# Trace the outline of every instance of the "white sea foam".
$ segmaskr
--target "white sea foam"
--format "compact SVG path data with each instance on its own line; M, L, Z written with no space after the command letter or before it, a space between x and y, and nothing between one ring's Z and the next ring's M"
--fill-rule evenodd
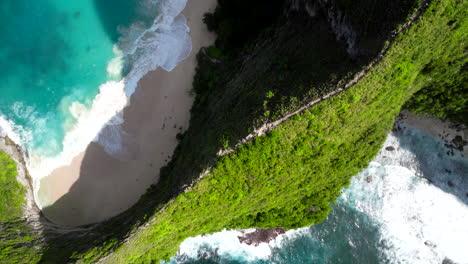
M468 217L468 206L451 193L445 192L420 176L419 159L412 151L408 146L402 146L400 139L391 134L387 139L385 146L393 146L398 150L390 152L383 149L369 167L353 179L351 186L344 193L342 198L359 211L363 212L379 225L381 241L384 245L382 252L388 263L419 263L423 264L440 263L446 258L450 259L458 263L467 263L466 239L468 235L468 227L465 222ZM437 163L432 163L433 168L425 168L433 171L437 167L455 168L454 159L444 157L439 159ZM451 174L446 180L464 176ZM372 176L372 182L367 184L365 178ZM408 161L413 161L409 165Z
M202 235L186 239L180 246L177 255L171 259L171 263L184 263L191 260L209 257L215 254L222 257L224 259L234 260L242 262L251 262L260 260L267 261L265 260L272 261L270 258L274 250L283 246L288 241L290 241L307 233L309 229L307 227L294 230L290 230L283 234L279 235L274 239L267 243L261 243L257 245L250 245L239 242L239 236L255 231L255 229L241 230L223 230L223 231L208 235Z
M24 131L23 134L28 134L24 130L22 127L16 125L11 121L5 118L4 116L0 115L0 137L5 137L7 136L17 144L21 146L21 142L22 142L20 135L17 131Z
M124 63L124 55L121 49L115 44L113 47L114 58L108 63L107 70L108 76L110 79L117 80L121 79L123 77L121 76L122 72Z
M88 144L93 141L100 143L109 154L121 158L126 155L122 138L126 136L120 129L120 124L123 124L122 111L129 103L129 99L135 90L139 81L146 73L160 67L167 71L171 71L182 60L190 54L192 46L186 19L181 13L185 6L187 0L165 0L161 1L147 0L144 4L144 10L157 10L158 14L152 25L146 26L141 22L136 22L127 29L121 29L122 36L119 42L119 48L114 47L115 58L110 61L107 68L108 75L111 80L99 86L99 93L91 104L87 106L78 102L73 102L69 105L67 110L75 120L64 125L67 131L63 141L63 148L60 154L50 157L44 157L39 150L35 152L30 150L26 157L27 166L34 181L35 196L39 207L43 206L37 194L39 187L40 179L47 176L57 168L71 163L73 158L85 150ZM27 133L23 129L0 117L0 135L7 135L20 144ZM124 66L124 60L130 70L122 80L120 75ZM21 112L25 109L20 107Z
M240 231L232 230L227 230L209 235L193 237L185 240L180 246L177 256L173 258L173 261L177 263L182 263L186 260L199 258L202 256L210 256L214 251L218 255L222 255L231 259L239 261L253 261L261 259L268 259L272 252L272 249L280 243L281 239L279 238L268 243L261 243L257 246L244 244L240 242L238 237L243 235L243 231L247 233L254 231L254 229L249 230Z

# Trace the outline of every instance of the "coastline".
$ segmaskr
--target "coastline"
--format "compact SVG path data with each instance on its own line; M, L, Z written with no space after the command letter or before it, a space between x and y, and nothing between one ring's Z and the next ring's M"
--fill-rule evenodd
M23 217L27 219L31 223L36 222L39 218L40 211L36 204L34 198L32 180L29 174L24 162L23 153L20 147L13 140L6 136L4 137L0 137L0 150L8 155L12 159L16 162L17 169L18 173L17 177L17 181L24 186L25 192L25 202L23 206ZM33 227L37 227L36 225ZM35 229L39 230L38 228Z
M398 117L395 123L395 128L402 126L410 126L418 129L430 135L443 141L447 147L457 149L461 151L465 157L468 157L468 129L466 125L455 123L449 120L443 120L437 117L431 116L417 115L405 110L403 110Z
M188 58L178 64L172 72L166 72L160 68L147 74L139 81L137 89L130 99L130 105L125 108L123 113L124 123L120 126L124 133L123 144L127 152L122 157L116 158L106 153L102 146L94 142L90 143L86 150L74 158L71 164L57 169L50 175L40 180L40 185L37 196L38 202L46 217L58 224L73 226L88 224L98 222L123 212L135 203L151 184L157 183L159 176L159 169L169 161L177 143L176 134L185 130L188 126L190 118L190 109L194 99L189 95L196 66L196 54L201 47L210 45L214 40L214 36L208 32L202 20L202 15L216 6L216 1L212 0L199 1L189 0L182 13L187 19L192 41L192 51Z

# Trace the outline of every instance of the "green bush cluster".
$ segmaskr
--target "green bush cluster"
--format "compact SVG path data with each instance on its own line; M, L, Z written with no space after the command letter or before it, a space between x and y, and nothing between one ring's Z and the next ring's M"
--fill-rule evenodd
M17 174L16 164L5 152L0 152L0 223L5 221L17 217L21 217L22 213L22 207L24 203L24 199L25 191L23 186L16 180Z
M443 65L443 63L447 63L447 59L443 60L436 58L423 69L423 73L427 76L431 76L431 81L423 88L418 92L406 103L405 107L418 114L434 115L444 119L450 119L457 122L468 124L468 71L466 58L454 58L454 60L448 60L448 65ZM456 24L455 20L449 21L450 27L461 26Z

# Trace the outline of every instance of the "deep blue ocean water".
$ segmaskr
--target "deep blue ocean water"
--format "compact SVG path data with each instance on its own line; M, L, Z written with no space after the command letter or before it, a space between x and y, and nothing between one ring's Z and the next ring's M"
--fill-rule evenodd
M109 80L119 78L118 73L110 77L107 68L108 64L115 55L113 49L119 38L118 27L129 26L131 22L137 19L138 5L136 0L86 0L74 1L52 0L1 0L0 8L0 115L14 123L27 150L32 150L45 156L53 156L62 150L65 132L71 128L76 121L78 109L73 109L72 104L76 102L88 108L99 91L99 86Z

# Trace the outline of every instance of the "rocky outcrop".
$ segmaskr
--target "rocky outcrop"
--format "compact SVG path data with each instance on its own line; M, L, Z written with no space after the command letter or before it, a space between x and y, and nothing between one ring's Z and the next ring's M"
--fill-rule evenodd
M261 243L267 243L273 240L279 236L279 235L283 234L287 231L286 230L282 228L276 228L272 229L255 229L254 231L250 232L245 232L242 236L238 236L239 241L244 244L257 246Z
M396 0L394 1L368 1L362 0L358 1L336 0L289 0L287 4L286 13L293 12L304 12L312 18L319 16L323 16L328 22L337 39L345 42L347 47L347 51L350 56L355 58L362 57L368 58L375 55L380 49L388 35L389 30L393 29L398 24L405 20L407 15L404 10L408 10L414 4L409 1ZM374 45L376 39L379 39L379 45Z
M331 27L337 38L345 41L347 45L347 49L348 53L352 56L357 56L359 52L356 46L357 39L358 35L357 31L353 28L350 20L346 13L339 9L336 4L337 1L333 0L290 0L290 10L299 11L304 11L311 17L315 17L321 12L325 15Z

